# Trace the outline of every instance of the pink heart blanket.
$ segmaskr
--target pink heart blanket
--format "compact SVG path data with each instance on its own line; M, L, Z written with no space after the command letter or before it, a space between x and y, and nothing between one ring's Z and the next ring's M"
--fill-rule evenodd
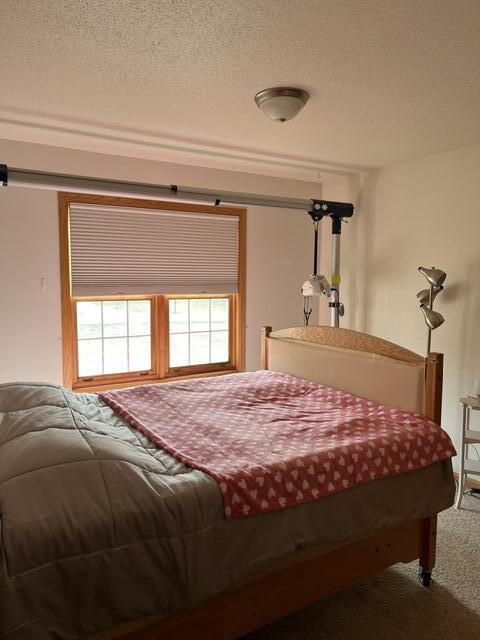
M205 472L217 481L222 493L226 518L262 513L295 505L348 489L363 483L412 471L455 455L455 450L449 437L440 427L423 416L377 404L344 392L285 374L269 371L257 372L150 385L102 393L101 397L113 410L157 445L187 465Z

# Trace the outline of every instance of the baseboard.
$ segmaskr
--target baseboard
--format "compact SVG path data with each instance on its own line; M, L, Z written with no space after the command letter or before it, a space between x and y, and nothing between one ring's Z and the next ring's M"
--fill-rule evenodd
M473 480L467 476L465 480L465 487L472 489L480 489L480 482ZM454 472L455 479L458 481L459 474L456 472Z

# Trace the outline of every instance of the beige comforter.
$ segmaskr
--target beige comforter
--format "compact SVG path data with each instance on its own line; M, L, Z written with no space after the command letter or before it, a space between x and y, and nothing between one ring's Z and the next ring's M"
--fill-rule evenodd
M187 467L153 445L110 410L95 394L73 394L58 386L15 383L0 386L0 636L10 640L60 638L77 638L129 619L190 606L239 582L266 560L307 545L336 542L364 535L370 531L391 527L406 519L428 516L453 504L454 488L450 460L415 472L374 482L326 498L273 513L224 521L221 494L215 481L203 473Z

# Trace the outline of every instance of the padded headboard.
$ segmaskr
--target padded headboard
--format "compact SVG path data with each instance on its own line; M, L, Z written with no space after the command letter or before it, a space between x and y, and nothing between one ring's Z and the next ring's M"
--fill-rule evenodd
M426 394L427 359L399 346L379 338L351 330L317 326L295 327L271 332L268 327L264 328L263 368L287 373L348 392L382 404L430 415Z

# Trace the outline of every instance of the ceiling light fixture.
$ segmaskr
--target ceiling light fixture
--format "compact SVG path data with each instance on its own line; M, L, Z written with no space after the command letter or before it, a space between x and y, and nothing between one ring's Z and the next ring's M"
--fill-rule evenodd
M309 98L309 93L301 89L289 87L276 87L263 90L257 93L254 98L257 105L269 118L277 122L285 122L290 120L296 116L305 105Z

